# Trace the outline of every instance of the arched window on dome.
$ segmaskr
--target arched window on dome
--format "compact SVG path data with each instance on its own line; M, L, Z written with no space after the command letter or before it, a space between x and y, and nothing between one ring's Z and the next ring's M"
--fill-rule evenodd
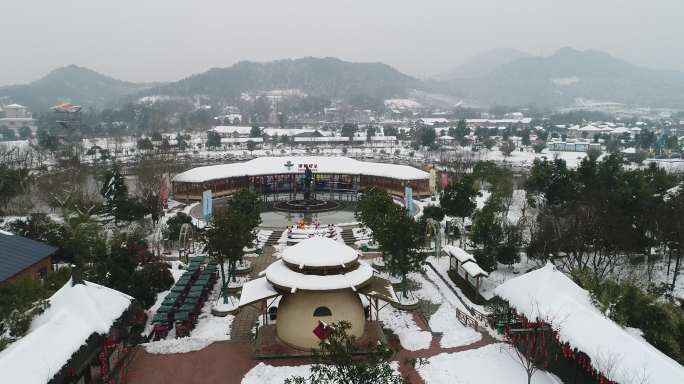
M319 317L332 316L332 312L331 311L328 307L322 306L317 308L316 308L313 313L314 318L315 317Z

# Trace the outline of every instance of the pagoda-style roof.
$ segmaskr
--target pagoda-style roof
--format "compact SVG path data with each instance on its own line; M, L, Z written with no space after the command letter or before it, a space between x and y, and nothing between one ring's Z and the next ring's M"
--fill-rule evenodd
M351 288L354 289L363 285L373 276L373 270L371 266L364 262L359 262L357 268L346 273L321 275L301 273L294 270L289 267L282 260L278 260L269 266L266 270L266 277L269 282L275 286L282 289L286 289L293 293L298 290L317 291L335 290Z
M296 266L300 269L311 267L315 268L332 267L345 267L356 263L358 259L358 254L356 250L342 243L326 237L320 237L316 236L305 240L291 247L284 250L282 254L282 260L287 264L291 266Z
M351 289L360 294L390 302L394 304L398 303L390 282L374 275L374 269L366 262L359 260L359 256L356 250L340 242L327 238L314 237L304 240L296 245L286 249L282 254L282 258L269 265L260 275L262 277L244 284L240 299L239 308L260 301L280 295L292 294L301 291L313 291L318 292Z

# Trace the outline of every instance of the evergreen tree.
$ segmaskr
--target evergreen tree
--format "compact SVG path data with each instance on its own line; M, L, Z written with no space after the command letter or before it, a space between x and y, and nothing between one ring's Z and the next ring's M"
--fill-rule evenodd
M478 211L474 214L471 235L471 240L474 246L480 247L481 252L477 262L486 270L491 271L496 268L494 255L495 255L498 247L502 240L504 235L501 220L499 217L500 208L496 199L490 198L482 209Z
M521 144L524 146L529 146L531 143L530 138L530 134L528 129L526 129L522 131L521 136Z
M262 132L260 128L257 126L252 126L250 130L250 137L253 138L261 137L262 136Z
M250 140L248 140L246 144L247 145L247 149L250 153L254 151L256 147L256 143L254 141Z
M125 179L120 170L120 166L115 162L111 167L104 172L101 177L101 186L100 193L105 201L104 210L115 218L117 221L121 215L121 211L128 199L128 188L125 182Z
M466 121L462 119L458 121L457 126L454 132L453 136L459 143L463 144L465 140L465 135L466 137L469 133L469 129L467 128Z
M427 205L423 210L423 217L427 218L431 218L437 221L437 222L441 222L444 219L445 215L444 211L441 207L433 205Z
M347 322L342 321L334 324L328 325L329 333L325 341L321 342L319 351L314 351L313 363L309 377L296 376L286 379L285 384L336 384L340 383L351 384L400 384L404 382L401 376L394 371L389 362L393 352L385 344L372 345L369 351L362 351L356 338L347 334L352 325ZM363 358L358 356L364 352Z
M435 129L431 127L426 127L420 130L420 143L422 146L426 146L430 147L435 145L436 135Z
M222 281L225 287L226 279L223 263L227 260L229 264L229 278L235 278L234 273L238 262L242 261L244 254L244 248L252 245L256 237L254 230L261 222L258 197L254 193L247 191L240 191L232 196L226 207L217 211L208 227L203 231L206 242L206 249L217 261L221 269Z
M402 276L402 293L406 298L407 274L414 271L422 270L422 265L426 256L419 253L418 249L423 242L423 232L420 225L411 217L407 215L404 208L394 203L392 199L386 191L372 186L361 197L357 205L356 218L372 231L374 239L379 243L383 258L390 272L395 275Z
M8 203L15 197L27 193L30 187L30 181L31 179L29 169L25 168L12 168L4 164L0 164L0 214L3 214L3 210L7 207Z
M464 177L459 182L451 183L445 188L440 197L440 205L443 209L446 215L461 218L462 222L462 227L460 233L465 225L465 218L471 216L476 207L476 203L475 199L479 194L474 185L472 178L468 177Z
M176 136L177 147L180 151L184 151L187 147L188 145L186 136L185 136L180 133L179 132Z
M505 140L499 147L500 150L505 157L509 157L515 149L515 145L513 142L509 140Z
M373 231L375 237L375 232L380 232L385 223L385 219L395 204L387 192L379 188L374 187L370 187L363 194L357 203L355 214L356 219Z
M412 217L408 216L403 208L394 204L385 216L383 225L374 235L380 245L380 249L385 257L385 263L389 272L396 276L401 276L402 280L401 284L403 297L407 298L407 275L412 272L420 271L427 255L417 251L424 242L424 230Z
M124 176L121 174L120 167L116 162L100 176L101 187L100 192L105 202L103 209L105 213L111 214L117 224L119 220L130 221L141 219L148 211L143 202L139 199L133 198L129 196L127 187Z
M355 135L358 128L356 124L349 123L345 123L342 127L341 132L341 136L345 137L349 137L351 139Z
M154 146L149 138L142 138L137 141L137 146L138 150L150 150L154 149Z
M215 148L220 146L221 144L221 139L220 134L214 131L208 131L207 133L207 137L206 146L210 148Z
M376 128L372 125L368 125L366 131L366 141L369 142L371 141L376 132Z

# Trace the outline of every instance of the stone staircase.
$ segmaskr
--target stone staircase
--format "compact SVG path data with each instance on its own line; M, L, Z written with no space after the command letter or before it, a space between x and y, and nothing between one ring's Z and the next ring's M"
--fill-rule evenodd
M353 247L356 240L356 239L353 233L352 229L348 228L346 229L345 229L341 232L341 236L345 244Z
M278 241L281 237L284 231L274 230L264 244L264 246L271 246L276 245Z
M256 324L257 319L261 313L259 305L255 304L241 308L234 318L231 329L231 340L238 341L252 341L252 330ZM274 253L274 248L270 246L265 246L260 256L253 260L252 265L252 270L249 277L253 280L258 277L259 273L265 269L275 260Z

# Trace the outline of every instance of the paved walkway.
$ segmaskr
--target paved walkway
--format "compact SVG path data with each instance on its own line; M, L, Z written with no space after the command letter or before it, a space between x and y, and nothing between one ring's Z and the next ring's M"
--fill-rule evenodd
M398 338L395 340L391 340L390 345L399 350L393 357L394 360L399 362L399 370L403 377L408 377L410 384L423 384L424 382L414 367L411 363L412 360L416 362L416 366L419 366L418 359L425 359L443 353L452 353L475 349L497 342L489 335L481 332L483 338L477 342L464 346L449 348L442 348L440 345L441 336L433 336L430 347L426 349L415 351L409 351L404 349L400 349L398 343Z
M134 384L173 384L177 383L190 384L240 384L245 374L260 362L253 358L253 345L248 342L223 341L214 343L202 350L180 354L149 354L141 348L137 352L134 359L129 366L128 382ZM440 336L434 336L429 348L417 351L400 350L398 337L392 337L388 343L400 351L393 356L393 360L399 362L399 369L402 376L407 377L412 384L425 384L410 361L427 358L443 353L453 353L479 348L495 342L494 338L484 333L482 339L474 344L452 348L443 348L439 346ZM269 365L278 366L293 366L311 363L308 359L274 359L263 362Z
M240 384L245 374L259 363L253 357L253 348L250 342L221 341L223 342L216 342L201 350L182 354L149 354L141 348L129 366L129 378L128 383L139 384ZM298 365L306 363L305 360L277 360L269 361L268 364L275 365Z
M236 341L244 341L248 342L252 340L252 329L255 325L255 323L261 313L259 304L254 304L240 310L234 319L231 328L231 340ZM252 270L250 276L251 279L257 278L259 273L271 264L275 259L274 255L275 249L271 246L267 246L262 249L262 252L256 259L252 260Z

